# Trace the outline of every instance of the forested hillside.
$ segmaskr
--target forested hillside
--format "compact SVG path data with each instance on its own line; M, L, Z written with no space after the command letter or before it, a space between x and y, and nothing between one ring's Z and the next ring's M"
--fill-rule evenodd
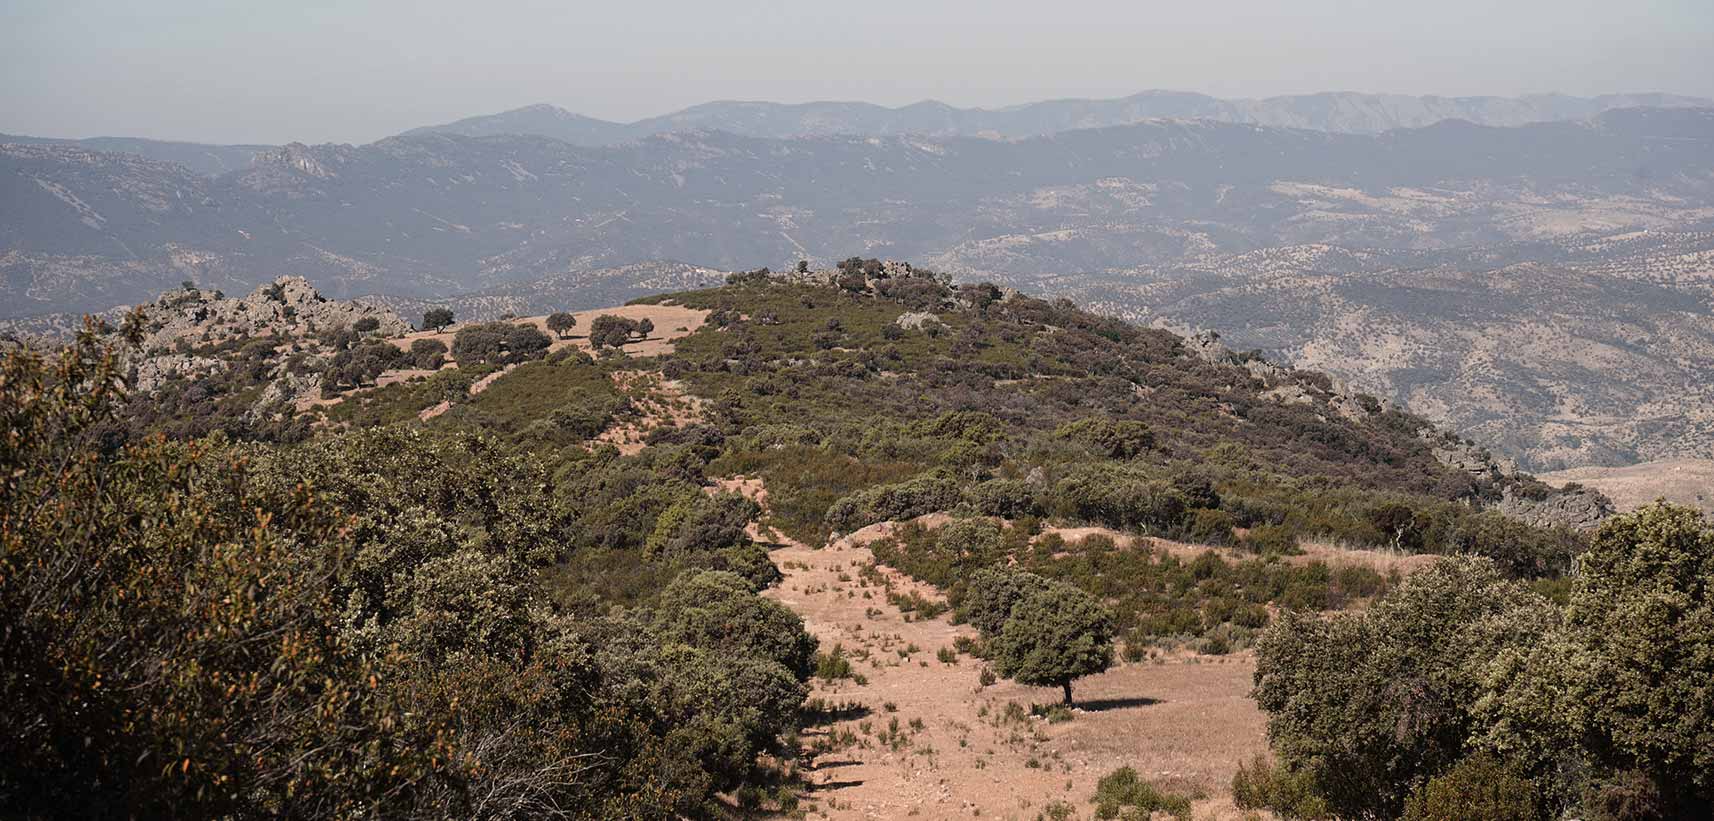
M734 274L723 287L657 296L607 310L463 323L432 310L414 332L388 311L328 302L284 280L239 301L187 288L58 352L12 346L0 355L0 617L0 811L15 816L334 817L849 817L899 808L836 776L840 761L927 761L903 777L972 755L1000 776L1064 782L1064 796L1026 813L1187 813L1212 801L1299 817L1441 817L1448 794L1493 794L1513 816L1678 817L1708 808L1714 638L1708 633L1714 530L1690 511L1660 507L1605 522L1552 518L1569 509L1610 513L1600 496L1505 472L1469 444L1379 400L1214 344L903 265L851 258L830 272ZM1062 758L1050 735L1101 724L1081 687L1189 662L1250 665L1269 733L1241 744L1263 758L1200 763L1181 784ZM924 714L902 723L890 686L906 670L946 693L1050 689L1037 720L1018 702L978 713L998 729L990 750L923 749L983 736ZM926 622L960 632L929 661L879 638L880 626ZM864 609L847 646L812 601ZM819 546L845 562L806 582ZM1141 709L1140 692L1098 709Z

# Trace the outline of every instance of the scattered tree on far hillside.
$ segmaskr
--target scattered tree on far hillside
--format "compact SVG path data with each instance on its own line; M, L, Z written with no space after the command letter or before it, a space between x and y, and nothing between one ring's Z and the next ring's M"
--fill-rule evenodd
M607 347L618 348L632 341L639 341L655 330L652 321L646 318L640 321L614 315L603 314L595 318L590 325L589 339L595 348Z
M452 324L454 320L454 314L450 309L439 307L429 309L423 314L422 329L439 332Z
M1024 684L1034 686L1060 686L1063 690L1065 704L1072 705L1072 682L1077 678L1102 672L1112 665L1114 646L1112 617L1101 603L1084 591L1065 583L1050 583L1047 589L1030 594L1014 607L1000 632L989 643L996 673Z
M444 343L437 339L422 338L413 341L410 350L410 354L414 364L417 368L427 370L437 370L443 365L448 349Z
M452 354L461 366L484 363L499 364L513 364L539 358L551 344L549 337L533 326L494 322L463 327L454 337Z
M546 327L555 333L558 338L564 339L568 331L577 325L576 317L572 313L562 311L549 315L546 320Z

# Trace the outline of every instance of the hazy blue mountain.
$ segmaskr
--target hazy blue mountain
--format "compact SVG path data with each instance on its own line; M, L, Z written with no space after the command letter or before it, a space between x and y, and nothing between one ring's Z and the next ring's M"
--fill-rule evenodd
M905 134L1023 138L1072 130L1134 124L1152 118L1198 119L1371 135L1392 129L1424 127L1450 118L1495 126L1588 119L1611 109L1637 107L1714 107L1714 100L1656 93L1607 95L1589 98L1559 95L1452 97L1333 93L1227 100L1194 93L1156 90L1117 99L1096 100L1070 99L1044 101L997 109L960 109L932 100L896 108L856 102L817 102L798 104L733 101L712 102L631 123L606 122L544 104L417 129L406 134L447 133L471 136L514 134L545 136L585 146L607 145L668 132L703 129L767 138L842 135L880 136Z
M258 145L221 145L121 137L100 137L81 139L59 139L0 134L0 143L41 144L72 146L94 151L130 153L150 160L177 163L198 174L214 176L247 167L256 154L273 147Z

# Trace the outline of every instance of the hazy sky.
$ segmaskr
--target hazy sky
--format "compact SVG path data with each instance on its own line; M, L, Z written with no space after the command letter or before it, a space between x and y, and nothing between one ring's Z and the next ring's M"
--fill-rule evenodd
M1055 97L1113 97L1156 87L1245 97L1338 90L1444 95L1661 91L1714 97L1714 0L1245 0L957 0L866 0L770 2L751 0L275 0L271 2L195 0L0 0L0 132L55 136L121 135L223 142L368 141L412 127L544 101L607 119L631 120L714 99L852 99L895 105L931 98L962 106L995 106Z

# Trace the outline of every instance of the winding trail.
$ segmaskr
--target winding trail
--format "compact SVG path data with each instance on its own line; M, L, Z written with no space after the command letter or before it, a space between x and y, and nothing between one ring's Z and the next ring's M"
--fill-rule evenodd
M1089 817L1097 779L1127 764L1161 787L1208 796L1195 802L1195 818L1242 818L1229 799L1229 782L1238 762L1265 749L1262 714L1248 696L1254 669L1253 656L1189 657L1120 665L1106 673L1078 681L1075 694L1080 707L1071 721L1054 724L1026 715L1031 705L1057 703L1058 689L1025 687L1004 680L984 688L978 683L982 660L959 653L949 664L936 656L961 636L976 637L973 628L952 625L947 617L911 618L888 600L887 589L939 601L940 593L884 567L863 574L874 558L867 545L891 532L892 522L863 529L819 549L758 529L757 538L774 546L771 556L785 580L766 594L799 613L826 652L838 644L863 680L816 681L813 697L850 708L804 734L803 747L814 752L806 776L813 786L805 798L811 816L840 819L923 818L1035 818L1052 802L1068 802L1080 817ZM766 493L757 479L736 479L721 486L766 502Z

